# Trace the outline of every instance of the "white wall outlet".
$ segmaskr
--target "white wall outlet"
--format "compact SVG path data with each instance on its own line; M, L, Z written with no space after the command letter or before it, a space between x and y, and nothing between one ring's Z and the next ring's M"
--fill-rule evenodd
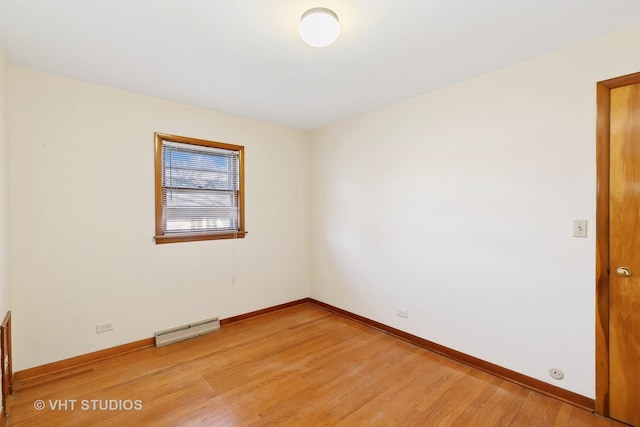
M562 370L555 368L551 368L549 371L549 375L554 379L558 380L562 380L564 378L564 374Z
M112 321L109 321L107 322L96 324L96 333L101 333L112 330L114 329Z
M398 317L407 318L409 317L409 314L407 309L403 309L399 308L396 311L396 313Z
M573 237L587 237L587 220L574 220L573 223Z

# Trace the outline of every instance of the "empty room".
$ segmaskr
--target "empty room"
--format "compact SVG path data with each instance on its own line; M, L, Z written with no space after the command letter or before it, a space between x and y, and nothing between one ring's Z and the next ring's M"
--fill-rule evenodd
M168 1L0 0L0 313L1 405L0 426L272 426L640 426L640 101L640 3L636 0L451 0L295 0L198 0Z

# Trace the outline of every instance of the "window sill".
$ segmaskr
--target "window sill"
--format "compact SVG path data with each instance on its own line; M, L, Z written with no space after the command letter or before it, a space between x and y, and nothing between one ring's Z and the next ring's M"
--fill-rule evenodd
M194 241L217 240L225 239L244 238L247 233L246 231L239 231L237 232L229 232L204 234L181 234L165 235L155 236L155 243L158 244L173 243Z

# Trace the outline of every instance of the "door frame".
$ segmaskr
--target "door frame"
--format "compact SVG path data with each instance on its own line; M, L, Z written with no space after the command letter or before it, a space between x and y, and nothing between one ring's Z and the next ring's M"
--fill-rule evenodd
M597 92L596 152L597 187L596 222L596 392L595 407L596 413L605 416L609 416L609 273L609 210L610 146L610 93L612 89L633 84L640 83L640 72L598 82L596 86Z

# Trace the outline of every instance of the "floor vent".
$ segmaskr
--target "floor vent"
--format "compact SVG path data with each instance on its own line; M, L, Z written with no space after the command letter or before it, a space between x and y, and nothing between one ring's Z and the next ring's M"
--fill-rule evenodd
M209 333L220 329L220 323L218 317L209 319L161 331L155 332L155 343L156 347L165 345L184 340Z

